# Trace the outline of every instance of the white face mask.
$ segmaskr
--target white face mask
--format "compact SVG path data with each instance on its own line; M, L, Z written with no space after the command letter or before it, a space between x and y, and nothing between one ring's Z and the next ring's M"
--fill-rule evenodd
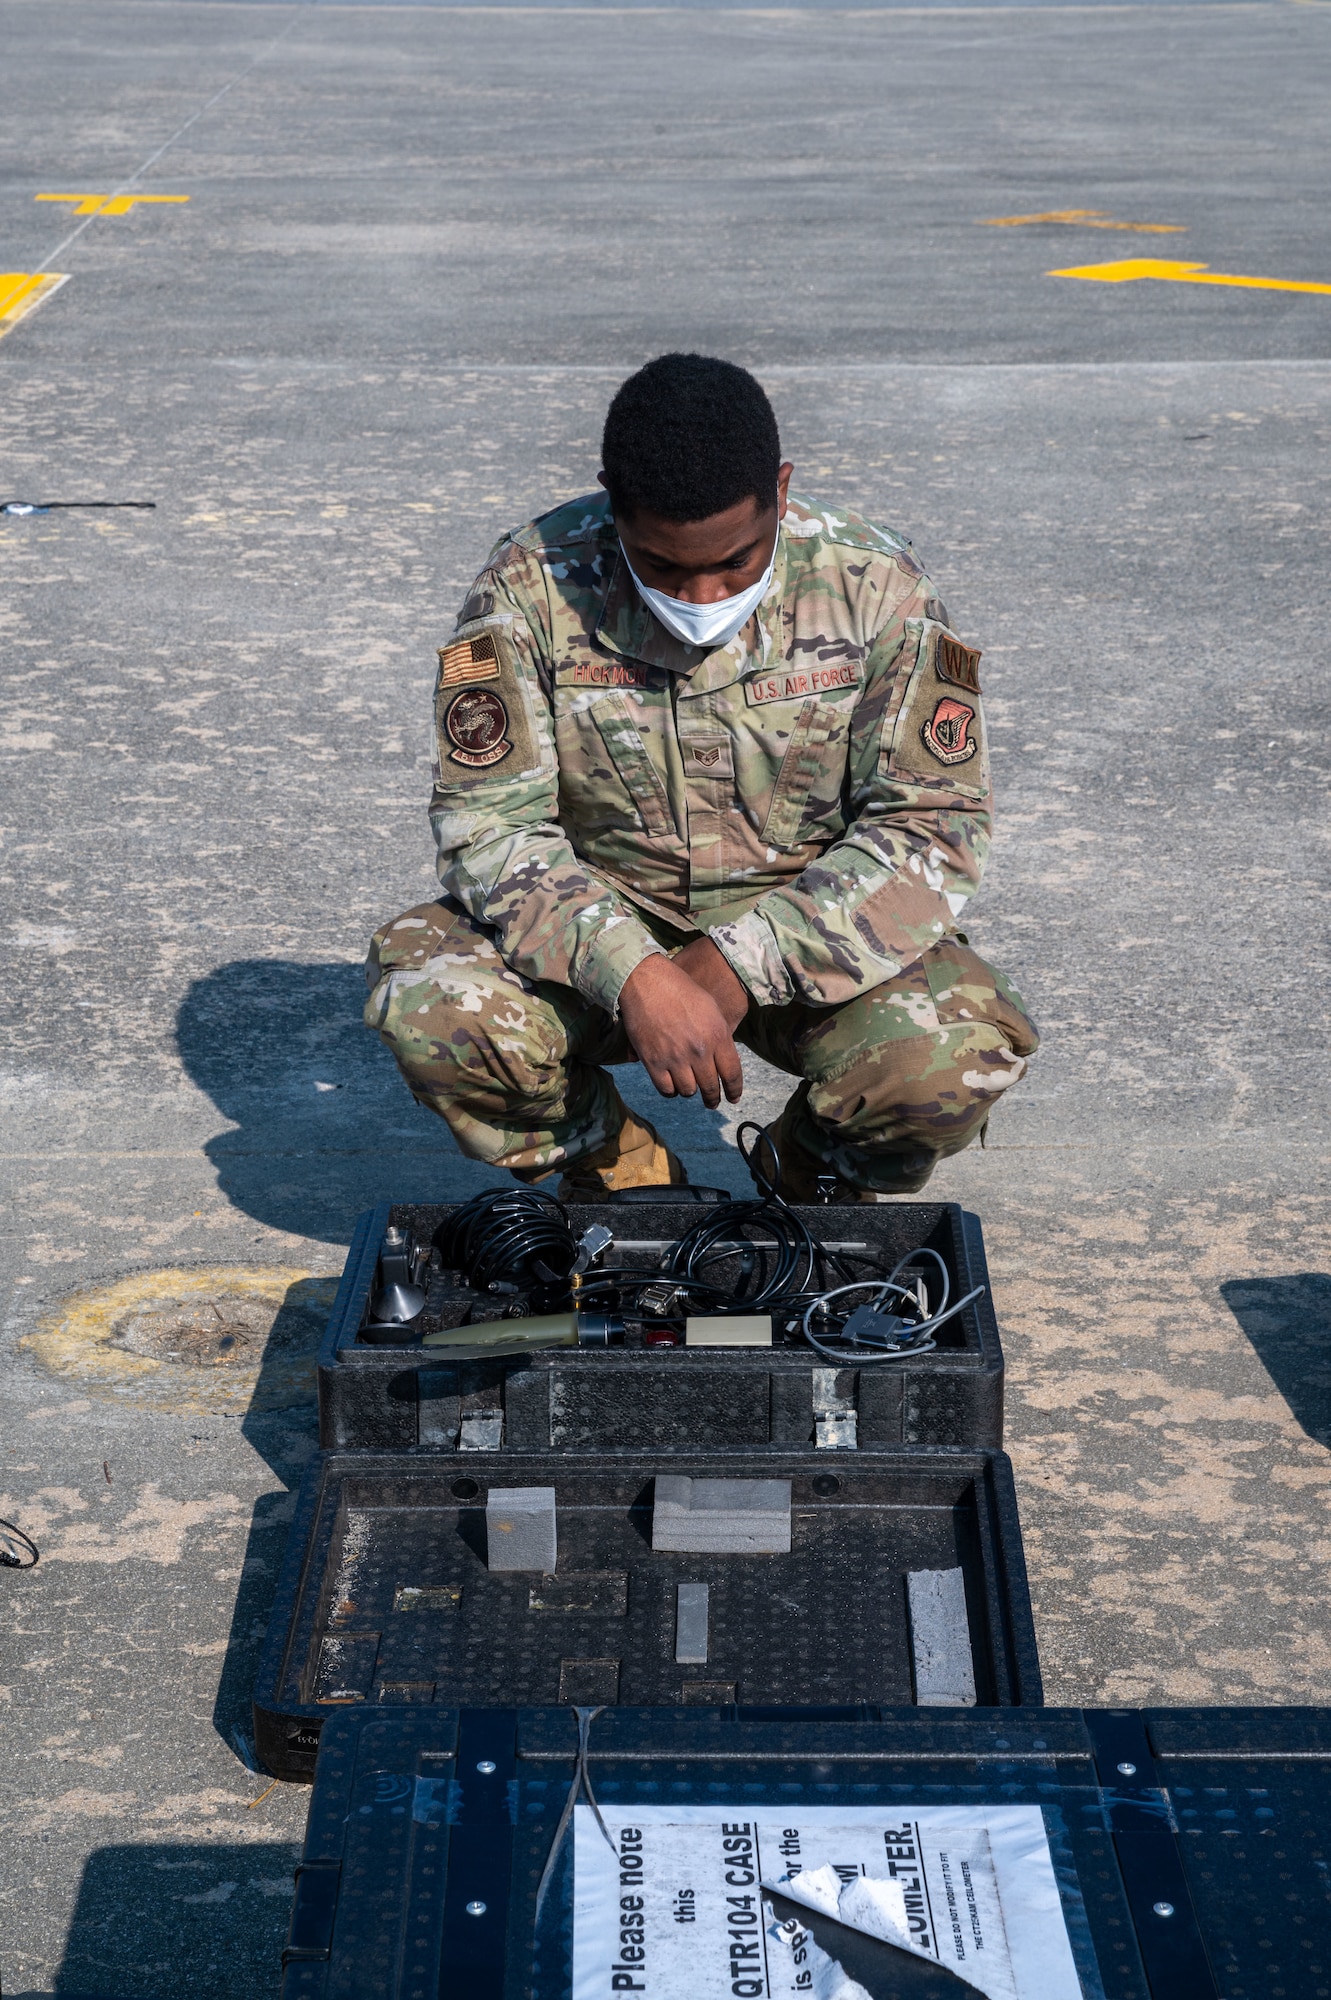
M648 587L638 578L621 546L621 551L639 594L660 623L677 638L696 647L712 649L730 642L764 598L773 576L776 548L774 539L772 555L763 574L755 584L740 593L709 604L695 604L674 598Z

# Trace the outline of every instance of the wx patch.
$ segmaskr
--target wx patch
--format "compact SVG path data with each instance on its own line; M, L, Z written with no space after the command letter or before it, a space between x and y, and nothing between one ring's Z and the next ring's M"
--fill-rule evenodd
M439 683L441 687L461 683L497 678L500 673L500 664L494 638L488 633L483 633L473 638L457 641L438 649L440 668Z
M940 632L934 664L939 677L976 694L980 692L978 669L981 654L979 650L965 647L950 634Z

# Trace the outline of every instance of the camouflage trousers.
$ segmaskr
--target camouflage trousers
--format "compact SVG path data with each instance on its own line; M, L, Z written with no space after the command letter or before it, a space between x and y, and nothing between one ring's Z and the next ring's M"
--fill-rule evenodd
M406 912L376 933L368 957L365 1021L388 1044L416 1100L444 1117L464 1155L529 1173L572 1163L618 1134L623 1104L604 1066L636 1061L622 1025L568 987L528 981L506 966L488 933L454 904L437 900ZM784 1134L850 1184L880 1193L918 1186L936 1160L963 1149L980 1131L1001 1094L1022 1078L1039 1038L1014 987L960 939L943 939L899 975L840 1007L751 1007L735 1039L767 1062L802 1080L788 1107Z

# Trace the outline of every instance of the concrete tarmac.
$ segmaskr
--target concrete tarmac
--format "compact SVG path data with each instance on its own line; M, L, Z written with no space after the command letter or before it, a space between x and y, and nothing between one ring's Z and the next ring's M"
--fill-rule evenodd
M387 1195L453 1198L491 1182L410 1099L357 1019L367 933L434 881L424 811L432 653L495 535L593 482L604 403L625 372L672 344L717 350L756 367L773 394L799 487L909 533L985 668L1001 813L992 869L967 929L1020 983L1046 1035L1033 1075L994 1119L990 1148L947 1163L930 1189L982 1215L1009 1364L1008 1413L1049 1699L1064 1702L1331 1702L1331 1443L1324 966L1331 293L1193 282L1199 274L1331 286L1323 127L1331 80L1331 10L1311 5L783 9L219 5L153 0L0 0L3 265L68 281L0 339L0 501L150 500L155 508L0 515L3 633L5 1356L0 1512L37 1538L39 1568L0 1574L7 1729L0 1975L5 1992L130 2000L274 1994L306 1795L249 1769L247 1698L295 1484L315 1439L307 1350L357 1212ZM241 1343L161 1360L166 1307L244 1288L288 1298L266 1366ZM696 1178L744 1186L727 1116L657 1105ZM1194 268L1115 283L1048 273L1134 259ZM753 1063L741 1115L772 1115L786 1086ZM80 217L72 196L188 195Z

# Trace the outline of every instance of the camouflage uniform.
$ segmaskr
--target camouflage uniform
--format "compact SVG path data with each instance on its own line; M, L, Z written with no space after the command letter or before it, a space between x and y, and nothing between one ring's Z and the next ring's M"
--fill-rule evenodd
M616 1012L622 984L644 957L708 933L748 989L751 1005L736 1039L804 1081L792 1104L797 1142L856 1186L888 1190L918 1182L920 1166L969 1143L1002 1091L1020 1078L1038 1039L1015 990L955 935L956 919L980 879L992 818L976 654L960 642L909 545L891 532L792 496L779 536L771 585L756 614L730 644L710 651L674 639L637 597L604 495L571 502L500 542L467 598L453 639L440 650L432 820L445 896L384 926L371 948L366 1019L390 1045L416 1097L445 1117L466 1154L527 1172L577 1160L611 1138L622 1113L603 1064L634 1060Z

